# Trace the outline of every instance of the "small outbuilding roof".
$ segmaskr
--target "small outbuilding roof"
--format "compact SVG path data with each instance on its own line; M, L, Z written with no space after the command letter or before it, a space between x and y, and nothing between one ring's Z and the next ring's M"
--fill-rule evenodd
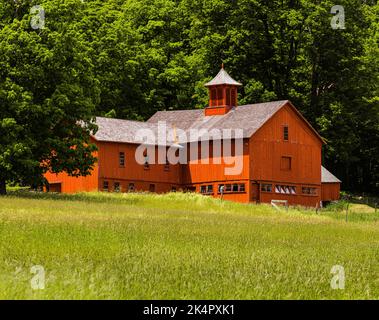
M228 85L230 85L241 86L242 84L233 79L226 71L223 67L222 67L218 74L210 81L204 85L206 86L206 87L225 84Z
M324 183L341 183L341 181L325 168L326 167L321 166L321 182Z

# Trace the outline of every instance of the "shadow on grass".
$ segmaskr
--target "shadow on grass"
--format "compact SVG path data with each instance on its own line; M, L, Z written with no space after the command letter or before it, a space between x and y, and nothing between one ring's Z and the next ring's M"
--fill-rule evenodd
M13 190L9 191L5 197L10 198L18 198L27 199L42 200L65 201L78 201L87 202L110 203L118 203L122 204L135 205L141 203L142 199L137 197L129 196L121 196L127 194L117 194L97 192L89 193L83 193L69 194L46 192L38 192L27 189L20 189L18 190Z

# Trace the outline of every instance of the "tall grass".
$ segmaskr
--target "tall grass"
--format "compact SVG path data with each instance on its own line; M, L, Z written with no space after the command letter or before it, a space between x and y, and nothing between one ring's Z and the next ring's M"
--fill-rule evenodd
M324 210L317 215L314 211L294 208L286 212L279 212L266 205L246 205L217 200L194 194L171 193L166 195L89 193L72 195L41 194L22 191L0 199L0 298L5 299L246 299L316 299L379 298L379 230L377 222L359 218L349 223L333 216L333 211ZM30 285L32 275L29 269L34 265L42 265L46 272L46 285L44 290L33 290ZM334 290L330 287L331 269L335 264L345 267L346 283L344 290Z

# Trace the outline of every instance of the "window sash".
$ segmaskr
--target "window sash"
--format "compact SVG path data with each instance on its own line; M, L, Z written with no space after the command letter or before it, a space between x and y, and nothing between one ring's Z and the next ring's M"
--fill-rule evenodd
M124 152L120 152L119 155L119 165L121 166L125 166L125 154Z
M283 126L283 139L284 141L288 141L289 139L289 130L288 125L284 125L286 126Z

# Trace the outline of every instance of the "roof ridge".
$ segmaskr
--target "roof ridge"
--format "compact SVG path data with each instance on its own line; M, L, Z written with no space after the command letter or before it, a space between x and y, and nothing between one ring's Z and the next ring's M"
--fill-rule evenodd
M99 116L96 116L96 120L98 118L100 119L113 120L129 122L133 122L143 124L150 124L146 121L133 120L127 119L115 118L111 118Z
M205 109L201 109L195 108L197 109L188 109L172 110L160 110L156 111L156 113L161 112L181 112L196 111L202 111Z
M256 103L246 104L237 106L236 108L240 107L244 107L258 105L267 104L280 103L284 105L285 104L291 101L287 100L275 100L273 101L262 102Z

